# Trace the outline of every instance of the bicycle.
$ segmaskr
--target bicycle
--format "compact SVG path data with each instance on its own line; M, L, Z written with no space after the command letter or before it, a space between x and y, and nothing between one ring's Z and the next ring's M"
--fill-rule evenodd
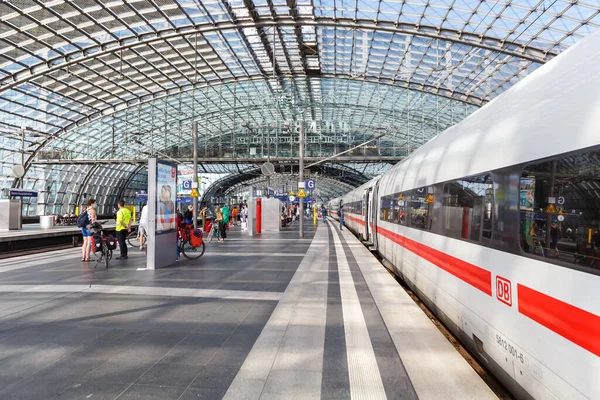
M542 257L545 257L545 253L541 241L537 236L533 236L533 240L532 253L536 255L538 255Z
M219 237L218 223L215 222L217 221L213 221L211 224L211 228L209 230L207 238L207 239L210 244L215 237Z
M117 248L116 239L112 236L105 236L103 225L108 221L104 221L93 223L90 229L94 235L92 237L92 251L96 259L96 263L94 267L95 268L103 262L107 269L112 258L113 250Z
M202 236L202 231L198 230L194 231L191 225L187 225L183 227L178 228L178 257L180 253L189 260L195 260L201 257L205 251L205 245Z
M139 227L136 228L132 228L131 232L128 234L126 239L129 246L136 248L140 248L140 239L143 244L141 249L146 250L147 242L147 237L145 233L140 233L139 231Z

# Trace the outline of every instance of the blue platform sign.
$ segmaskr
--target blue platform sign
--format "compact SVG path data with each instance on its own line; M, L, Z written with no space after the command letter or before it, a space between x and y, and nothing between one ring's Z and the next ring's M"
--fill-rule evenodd
M309 179L305 181L305 186L307 190L314 190L316 187L316 181L313 179Z
M36 191L21 189L9 189L9 196L12 197L38 197L38 192Z
M182 182L183 188L183 190L192 190L192 181L190 180L185 180Z

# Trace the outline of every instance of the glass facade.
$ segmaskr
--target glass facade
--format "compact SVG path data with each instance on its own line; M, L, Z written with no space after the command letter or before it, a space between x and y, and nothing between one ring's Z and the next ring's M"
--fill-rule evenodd
M191 155L191 126L198 121L201 158L232 158L297 157L298 121L306 121L306 156L324 158L386 133L350 155L384 157L397 161L440 132L458 122L598 27L600 19L597 3L556 1L550 4L511 0L493 3L474 1L407 1L387 0L350 2L327 0L258 3L235 0L179 0L108 2L102 0L40 1L7 0L0 3L0 183L2 188L18 185L40 191L39 204L28 207L27 215L75 205L92 182L113 191L124 180L128 185L138 181L130 177L141 160L152 157L185 159ZM22 181L15 181L12 166L24 163L28 172ZM365 177L378 174L377 165L366 170ZM65 160L79 160L70 166ZM283 124L292 120L290 130ZM120 161L132 163L116 166Z

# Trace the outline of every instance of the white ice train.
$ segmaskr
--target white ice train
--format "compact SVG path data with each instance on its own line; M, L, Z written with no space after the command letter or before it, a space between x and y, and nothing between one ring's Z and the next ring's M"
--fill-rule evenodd
M600 32L596 32L551 61L460 123L440 134L383 175L328 203L333 217L340 203L344 205L346 225L383 257L387 265L414 290L505 385L517 398L554 399L600 399L600 204Z

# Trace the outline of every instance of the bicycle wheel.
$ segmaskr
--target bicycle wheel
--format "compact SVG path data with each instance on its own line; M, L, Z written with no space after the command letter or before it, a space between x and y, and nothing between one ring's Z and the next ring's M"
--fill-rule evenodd
M105 268L108 268L110 259L112 256L112 251L108 249L108 247L106 243L103 243L103 249L102 251L104 259Z
M182 253L187 260L194 260L199 258L204 254L205 248L204 242L202 242L201 246L197 247L191 246L191 244L187 241L183 243L181 247Z
M137 230L130 232L127 237L127 241L130 247L139 248L140 246L140 242L138 232Z
M206 239L209 243L212 242L213 239L216 235L216 230L214 226L213 224L213 226L209 232L208 237Z
M93 255L95 259L95 263L94 268L95 268L100 264L103 262L103 252L101 249L100 251L92 252Z

